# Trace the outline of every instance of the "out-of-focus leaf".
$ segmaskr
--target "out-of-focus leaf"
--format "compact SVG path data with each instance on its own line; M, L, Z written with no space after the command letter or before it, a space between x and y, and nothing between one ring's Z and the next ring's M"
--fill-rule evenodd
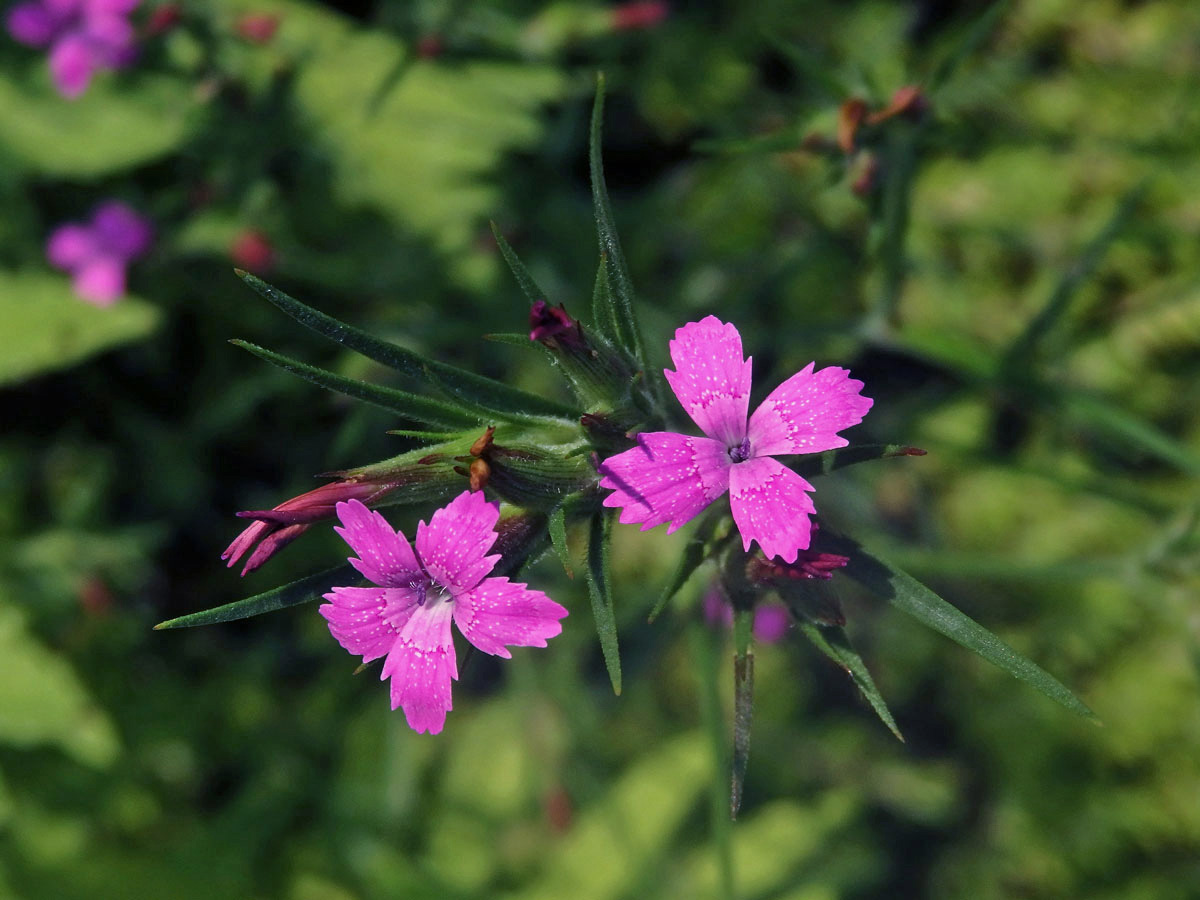
M197 107L196 93L189 82L143 73L117 81L107 75L97 78L84 98L73 102L58 96L42 73L33 78L12 78L0 73L0 146L23 165L35 171L54 176L93 177L147 163L161 157L178 147L188 136L190 113Z
M103 711L95 705L82 684L65 660L44 647L30 634L19 610L0 598L0 743L21 747L29 747L47 744L56 745L79 762L94 767L107 767L115 760L120 749L117 733Z
M584 810L555 853L548 856L544 875L531 888L509 895L515 900L560 900L565 896L578 900L613 900L633 896L650 896L637 888L645 881L657 882L667 845L706 786L711 763L704 736L691 732L673 738L643 753L615 782L610 790L592 807Z
M733 751L730 782L730 819L736 819L740 810L745 776L748 767L753 711L754 685L754 656L752 642L753 611L749 609L739 609L734 612L734 698Z
M843 572L929 627L939 632L1033 687L1066 708L1082 716L1095 720L1095 714L1058 680L1008 646L994 634L948 603L908 574L874 556L853 539L828 532L822 532L822 545L850 559Z
M604 76L600 75L597 80L597 89L592 113L589 146L589 161L593 201L599 244L601 263L605 270L605 284L611 307L606 321L603 325L597 315L597 327L606 330L607 321L614 323L612 337L644 367L645 363L641 337L635 309L633 287L618 235L604 176L601 148L605 89Z
M1000 19L1009 7L1009 0L994 0L991 6L982 12L964 31L961 37L931 72L926 82L927 91L935 91L947 82L964 62L972 56L997 26Z
M1081 424L1139 449L1192 475L1200 474L1200 457L1188 447L1141 419L1135 414L1095 396L1080 392L1064 392L1062 399L1068 413Z
M238 276L263 297L305 326L374 361L422 381L445 392L462 404L508 417L525 420L548 416L576 420L579 413L569 407L454 366L427 359L403 347L377 338L362 329L349 325L306 305L250 273L238 270Z
M607 511L596 514L591 518L586 575L597 632L606 666L615 694L621 694L622 679L608 558L611 539L611 515Z
M724 775L730 768L730 757L719 683L722 636L700 623L694 623L690 629L690 642L700 685L700 709L702 721L711 749L713 763L710 820L713 837L716 869L721 888L721 896L730 900L735 896L732 854L732 820L728 813L728 798L723 789Z
M562 73L549 65L466 58L451 66L437 60L415 59L383 94L380 90L410 50L384 31L359 29L348 18L310 5L289 7L287 26L297 41L307 46L295 83L295 97L330 158L336 188L346 203L370 205L430 240L436 248L461 261L458 275L475 282L491 268L486 256L469 253L478 238L478 227L499 204L500 190L492 175L503 153L535 144L541 133L541 106L561 96L566 83Z
M719 551L733 534L732 529L714 540L718 526L727 521L723 514L713 511L706 515L683 550L675 570L648 617L648 621L652 622L659 616L666 605L678 592L702 563Z
M154 331L160 320L158 309L142 300L128 297L107 308L98 308L74 296L66 278L43 273L26 272L10 273L0 271L0 348L0 384L10 383L74 364L96 353L146 337Z
M154 630L162 630L216 624L252 617L319 599L324 593L337 586L351 586L364 583L362 577L350 564L346 563L256 595L217 607L167 620L154 626Z
M388 409L407 419L434 426L463 427L484 422L484 418L455 404L426 398L404 391L372 384L343 376L303 363L245 341L235 339L230 342L289 372L320 386Z
M799 628L814 645L832 661L846 671L871 707L897 739L905 741L892 715L860 655L852 646L843 627L820 627L812 622L800 621Z

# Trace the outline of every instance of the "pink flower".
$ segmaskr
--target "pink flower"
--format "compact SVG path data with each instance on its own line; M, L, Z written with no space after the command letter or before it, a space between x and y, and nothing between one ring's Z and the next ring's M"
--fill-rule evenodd
M432 515L428 524L418 523L415 548L379 514L355 500L336 504L342 527L336 529L359 557L349 560L375 587L338 587L323 596L330 602L320 608L335 639L351 654L362 656L364 663L386 656L380 680L391 678L391 708L403 708L409 726L418 732L440 733L451 705L451 683L458 675L450 621L470 643L483 652L505 658L512 656L505 646L546 646L546 640L559 634L567 610L543 594L503 577L487 577L501 556L487 554L497 539L498 504L487 503L482 494L466 491Z
M862 382L849 378L848 370L832 366L815 372L812 363L783 383L747 418L753 360L743 358L740 334L735 327L711 316L678 329L669 349L677 371L664 372L677 398L706 437L695 437L669 432L643 432L637 436L637 446L602 462L600 486L612 490L603 505L622 508L622 523L642 523L642 531L666 522L670 534L728 492L732 514L747 552L756 540L768 558L779 557L790 563L810 545L813 504L807 493L814 489L807 481L771 457L781 455L819 452L848 445L836 432L859 423L874 401L861 395Z
M77 98L85 91L94 72L99 69L116 69L130 64L136 56L135 32L127 17L138 4L138 0L31 0L12 7L6 17L7 28L14 39L29 46L49 48L49 63L53 80L58 92L69 99Z
M47 241L46 252L49 263L72 274L74 291L82 298L98 306L109 306L125 293L127 263L148 251L153 242L153 230L149 221L124 204L116 201L109 201L95 208L89 224L68 223L56 228Z

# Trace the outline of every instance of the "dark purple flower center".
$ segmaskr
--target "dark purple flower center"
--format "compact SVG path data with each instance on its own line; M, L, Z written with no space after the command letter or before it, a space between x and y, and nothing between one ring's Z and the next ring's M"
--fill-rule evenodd
M734 463L738 463L743 462L750 458L750 443L747 436L738 446L729 448L728 455Z

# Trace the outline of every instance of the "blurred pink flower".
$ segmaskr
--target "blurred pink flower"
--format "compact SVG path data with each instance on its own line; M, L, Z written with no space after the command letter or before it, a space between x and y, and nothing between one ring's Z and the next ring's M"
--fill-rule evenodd
M621 3L611 9L611 17L612 27L616 30L633 30L649 28L654 26L666 19L670 11L669 4L663 0L634 0L634 2Z
M109 306L126 292L126 267L130 261L145 254L153 244L153 229L149 220L119 201L108 201L95 208L89 224L69 223L60 226L51 233L46 245L46 257L52 265L72 274L74 291L82 298L100 307Z
M349 560L375 586L335 588L323 596L330 602L320 607L333 636L349 653L362 656L364 663L386 656L380 680L391 678L391 706L403 709L409 726L418 732L440 733L451 705L451 682L458 677L451 621L471 645L486 653L510 659L506 645L546 647L546 640L562 632L560 621L569 612L544 594L503 577L487 577L501 555L486 555L497 539L498 505L486 501L482 493L466 491L417 526L415 548L379 514L355 500L336 504L342 527L335 529L359 556Z
M771 602L755 605L752 629L754 639L761 643L776 643L784 637L791 624L791 616L788 610L783 604ZM731 628L733 623L733 608L715 585L705 594L703 608L706 621L711 625L722 625L727 628Z
M16 41L34 47L49 48L49 65L56 89L66 98L75 99L85 91L95 70L120 68L130 64L136 56L135 31L128 18L140 0L30 0L11 7L6 16L7 30Z
M600 466L601 486L612 491L602 504L622 508L621 523L642 523L642 531L667 522L672 533L726 493L746 552L756 540L767 558L778 557L791 564L811 543L812 485L773 456L819 452L848 445L838 432L859 423L874 401L861 395L862 382L850 378L848 370L832 366L815 372L812 363L780 385L747 418L753 359L743 359L741 339L736 327L711 316L678 329L669 349L677 371L664 372L677 398L706 437L695 437L669 432L641 432L635 447L605 460Z

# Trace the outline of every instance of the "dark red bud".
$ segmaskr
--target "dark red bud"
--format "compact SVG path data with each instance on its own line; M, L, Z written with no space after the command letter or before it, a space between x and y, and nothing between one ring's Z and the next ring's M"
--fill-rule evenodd
M666 19L670 11L669 5L663 0L637 0L637 2L630 2L619 4L612 9L612 16L611 23L614 30L635 30L653 27Z
M566 313L565 309L561 304L555 308L543 300L538 300L531 306L530 315L530 340L546 343L577 330L577 323Z
M242 15L236 22L235 30L239 37L249 42L262 45L271 41L280 25L280 17L272 14L252 14Z
M266 273L274 266L275 254L273 246L267 237L260 231L248 228L237 235L230 247L230 257L238 268L254 273Z

